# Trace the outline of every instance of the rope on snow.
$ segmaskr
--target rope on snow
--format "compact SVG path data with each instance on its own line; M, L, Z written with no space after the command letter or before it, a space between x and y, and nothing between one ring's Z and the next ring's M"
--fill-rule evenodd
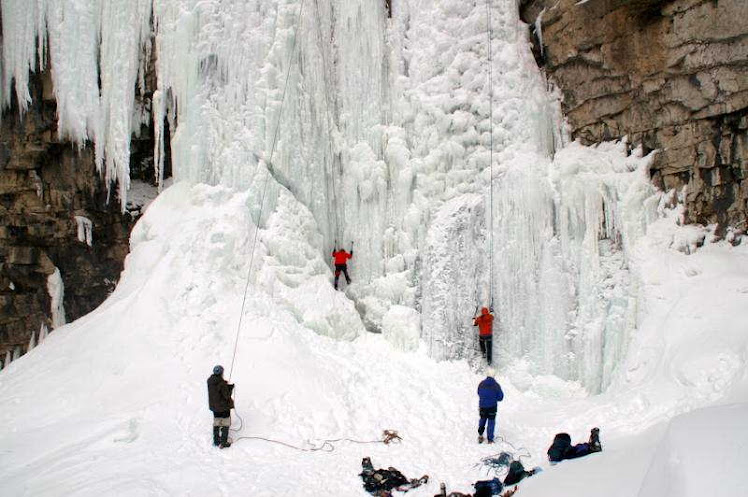
M336 449L334 443L345 442L360 444L371 444L382 443L386 445L393 443L400 443L402 439L396 430L384 430L381 439L364 441L347 438L329 439L318 441L314 443L309 439L305 441L306 447L301 447L281 441L269 438L258 436L242 436L234 439L234 443L240 440L259 440L284 446L302 452L332 452Z

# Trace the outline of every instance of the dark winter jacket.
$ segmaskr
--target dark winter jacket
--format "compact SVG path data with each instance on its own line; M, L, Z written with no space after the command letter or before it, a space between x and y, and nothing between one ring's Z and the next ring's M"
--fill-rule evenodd
M226 414L219 417L227 417L234 406L233 400L231 396L234 386L229 384L223 379L221 375L213 374L207 379L209 407L216 415L221 414Z
M500 386L493 377L488 377L479 384L477 391L479 398L479 408L496 408L498 402L502 401L504 396L503 392Z

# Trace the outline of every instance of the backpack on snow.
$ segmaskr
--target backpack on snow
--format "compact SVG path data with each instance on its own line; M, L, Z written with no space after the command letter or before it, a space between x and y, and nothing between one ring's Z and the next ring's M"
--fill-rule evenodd
M499 478L494 478L491 480L485 480L477 481L474 485L477 494L479 490L483 490L483 492L490 491L490 495L499 495L503 489L503 485Z

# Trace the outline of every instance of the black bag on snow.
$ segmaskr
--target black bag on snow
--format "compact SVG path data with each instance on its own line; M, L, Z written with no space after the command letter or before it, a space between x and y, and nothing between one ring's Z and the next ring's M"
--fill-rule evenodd
M474 485L476 492L476 496L480 490L485 494L487 490L491 493L486 495L499 495L503 489L503 485L498 478L494 478L491 480L487 480L477 481Z

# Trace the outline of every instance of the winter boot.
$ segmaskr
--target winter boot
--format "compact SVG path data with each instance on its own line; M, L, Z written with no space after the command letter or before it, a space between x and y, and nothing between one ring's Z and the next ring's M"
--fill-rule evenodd
M447 497L446 488L446 486L444 482L440 483L440 490L439 494L434 495L434 497Z
M591 430L589 442L590 450L592 452L598 452L602 451L602 447L599 438L599 428L596 427Z
M213 445L215 446L219 446L220 444L220 427L214 426L213 429Z
M221 427L220 445L221 449L230 447L231 445L230 441L228 440L229 428L230 427Z
M484 439L483 435L479 435L478 439L478 443L481 444L484 442Z

